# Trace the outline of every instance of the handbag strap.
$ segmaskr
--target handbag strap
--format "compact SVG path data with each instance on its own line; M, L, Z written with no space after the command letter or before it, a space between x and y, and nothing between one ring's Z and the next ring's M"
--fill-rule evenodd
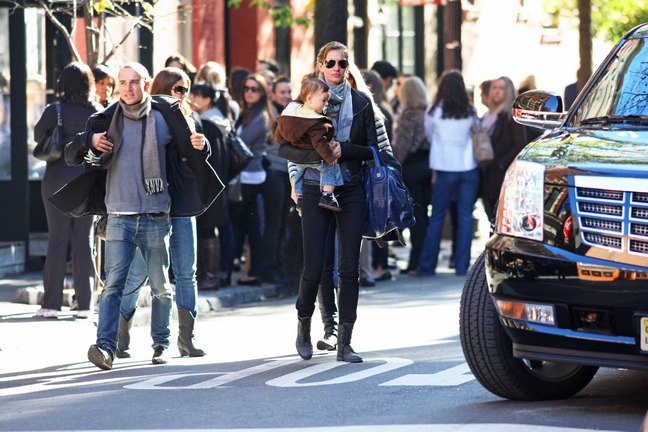
M369 148L372 150L374 158L375 166L378 167L382 166L382 163L380 158L378 154L378 149L375 147L370 145Z
M56 102L55 105L56 110L57 114L57 125L58 127L62 127L63 125L63 123L61 111L61 107L59 102Z

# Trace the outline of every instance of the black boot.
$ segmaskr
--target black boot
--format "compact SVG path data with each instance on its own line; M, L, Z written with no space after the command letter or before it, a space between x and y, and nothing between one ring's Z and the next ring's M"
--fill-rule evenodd
M296 344L297 351L301 358L305 360L311 359L313 353L313 349L311 341L310 333L311 325L311 318L304 318L298 317L298 331L297 335Z
M220 266L220 245L218 237L203 239L198 240L198 246L197 250L198 258L197 260L198 266L197 270L198 290L218 290L220 286L219 270Z
M193 332L195 321L195 319L191 313L186 309L180 307L178 310L179 332L177 343L178 348L181 356L198 357L204 356L206 353L202 350L194 346L194 337Z
M129 352L128 353L130 342L130 330L132 326L132 316L130 320L126 320L124 316L120 314L119 318L118 331L118 338L117 349L115 355L119 358L130 358L131 356Z
M333 316L327 316L323 317L324 331L324 335L322 339L318 340L317 345L317 349L321 350L325 350L332 351L336 349L337 343L337 324Z
M353 323L341 323L339 326L338 342L337 351L337 361L343 361L353 363L358 363L363 361L362 357L355 353L350 344L351 340L352 333L354 325Z

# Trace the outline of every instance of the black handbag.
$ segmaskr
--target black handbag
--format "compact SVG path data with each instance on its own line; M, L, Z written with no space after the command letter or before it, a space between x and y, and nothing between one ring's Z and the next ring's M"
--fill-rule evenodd
M411 227L416 221L413 209L413 200L404 184L400 171L390 164L383 163L376 148L371 146L374 156L373 161L366 164L364 169L363 178L367 210L363 237L369 239L379 239L392 231Z
M232 179L238 175L249 164L253 157L253 153L243 140L233 131L230 131L226 138L227 145L230 157L229 172L229 179Z
M59 103L54 103L57 114L57 124L52 130L48 131L45 135L37 144L33 151L33 156L38 159L44 161L49 162L58 160L61 157L63 149L63 133L62 128L63 124L60 105Z

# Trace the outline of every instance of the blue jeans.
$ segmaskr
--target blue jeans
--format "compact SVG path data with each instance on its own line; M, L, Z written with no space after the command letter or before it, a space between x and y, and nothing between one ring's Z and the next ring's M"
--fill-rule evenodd
M195 217L180 217L171 219L170 252L170 257L175 279L175 298L177 306L188 310L195 318L197 313L196 306L197 291L196 274L196 224ZM121 303L121 314L129 321L135 312L141 288L147 280L146 263L138 249L130 268ZM160 322L155 324L152 320L160 317L152 317L151 328L161 328ZM158 335L152 334L152 339L156 340Z
M295 183L295 191L298 195L303 193L303 183L304 171L308 168L314 169L320 172L320 190L325 186L340 186L344 184L344 182L339 164L329 164L323 161L322 162L305 164L298 163L295 165L297 170L294 177Z
M417 270L418 274L435 275L438 260L442 231L445 217L453 197L456 197L457 209L457 229L455 263L456 275L465 275L470 264L472 237L473 233L472 213L479 186L479 172L477 168L466 172L451 172L437 171L431 200L432 204L432 213L430 217Z
M108 215L105 248L105 264L106 280L99 305L99 317L97 333L97 345L115 354L116 350L118 323L122 298L130 267L139 248L145 261L153 296L152 307L152 325L156 323L151 332L155 335L153 345L168 347L169 343L172 306L172 292L168 277L169 258L168 251L170 228L170 217L166 214L153 216L149 215Z

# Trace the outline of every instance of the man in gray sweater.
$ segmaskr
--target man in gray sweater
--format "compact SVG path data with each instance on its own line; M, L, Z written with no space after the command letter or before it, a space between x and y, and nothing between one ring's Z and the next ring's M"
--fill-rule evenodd
M172 198L167 177L167 146L178 138L174 132L177 128L168 121L147 92L150 85L150 77L146 68L137 63L128 63L120 69L118 79L120 98L113 110L107 109L112 115L104 117L103 133L100 126L85 133L89 148L85 157L87 164L106 169L105 204L108 215L105 251L105 265L106 279L99 306L99 317L96 342L88 349L88 359L100 369L111 369L116 348L119 310L125 282L137 247L145 258L152 294L152 322L164 328L156 329L153 344L154 351L152 362L158 364L167 363L172 309L172 292L168 277L169 258L168 251ZM190 137L192 147L202 151L206 145L204 135L193 132Z

